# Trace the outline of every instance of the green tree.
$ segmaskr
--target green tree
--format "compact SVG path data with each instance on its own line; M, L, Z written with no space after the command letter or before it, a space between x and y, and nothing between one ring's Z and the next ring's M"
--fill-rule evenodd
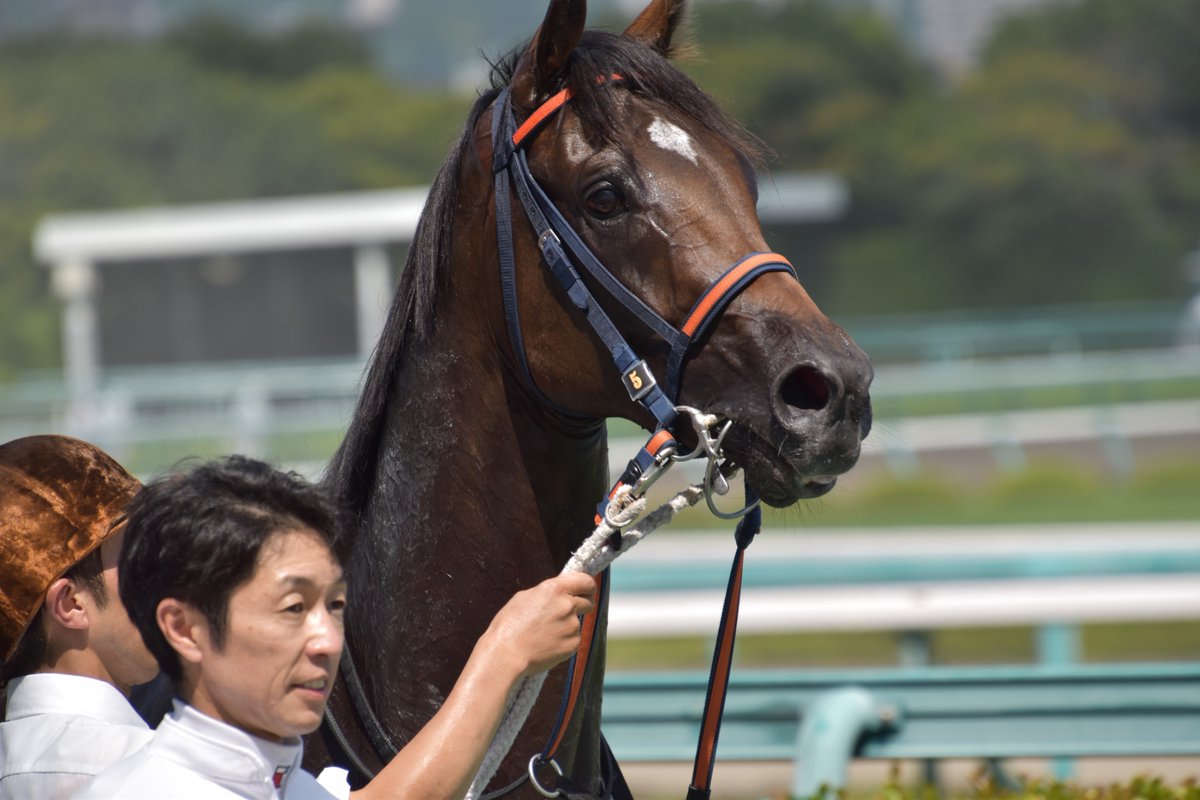
M683 67L776 150L782 166L790 170L827 166L846 132L878 123L907 98L929 92L933 77L882 19L860 11L839 11L826 3L808 0L771 4L739 2L706 3L697 7L695 26L701 58Z
M1040 14L1016 16L999 30L988 48L987 61L1007 58L1013 54L1041 49L1073 54L1105 67L1114 73L1135 77L1144 93L1136 97L1126 97L1116 108L1132 126L1147 134L1177 133L1189 137L1193 143L1200 134L1200 94L1195 91L1200 82L1200 5L1191 0L1146 0L1134 4L1120 0L1088 0L1084 2L1053 5Z
M341 34L306 28L281 37L260 37L212 20L194 23L161 43L40 39L12 42L0 47L0 381L20 370L56 364L58 308L49 291L48 273L33 262L30 244L37 221L50 213L305 194L428 183L465 117L470 98L398 88L375 76Z
M353 185L362 188L429 184L461 128L472 100L471 97L394 86L374 74L355 70L327 70L288 85L281 94L281 101L298 112L317 121L318 131Z
M204 15L195 18L171 32L163 39L166 46L186 55L208 70L238 74L256 79L285 80L298 79L329 68L346 68L369 69L371 64L369 49L364 41L346 30L311 20L276 34L263 34L248 29L228 18L216 15Z
M950 94L910 104L884 128L862 133L850 147L855 155L846 162L855 187L855 218L836 256L835 291L839 303L851 303L855 295L864 311L912 310L1114 300L1169 296L1179 290L1178 260L1186 229L1163 203L1150 178L1156 168L1153 152L1099 98L1138 92L1136 82L1073 56L1041 52L998 61Z
M1200 5L1186 0L1149 0L1134 5L1117 0L1087 0L1027 13L1001 30L979 69L964 82L938 83L882 22L863 13L811 0L787 0L779 4L711 3L699 8L698 35L706 60L689 68L777 151L782 169L832 169L851 182L851 213L840 225L791 233L823 304L836 314L1177 297L1184 291L1178 260L1195 239L1195 208L1200 206L1200 161L1197 156L1197 72L1200 68ZM825 246L805 249L813 239Z

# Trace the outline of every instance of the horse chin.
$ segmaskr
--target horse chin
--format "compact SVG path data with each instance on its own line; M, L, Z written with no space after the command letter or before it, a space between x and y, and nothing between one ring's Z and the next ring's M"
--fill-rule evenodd
M789 452L774 448L754 435L748 434L745 428L735 425L726 438L726 451L733 460L742 467L748 485L766 505L778 508L790 506L799 501L817 498L829 493L836 485L838 475L849 469L857 460L856 456L835 466L827 459L818 459L822 466L819 472L810 466L802 448Z
M749 486L762 500L766 505L778 508L786 507L801 501L820 497L831 491L836 484L837 478L833 476L809 476L796 472L785 465L781 468L775 464L768 469L756 469L745 466L745 475Z

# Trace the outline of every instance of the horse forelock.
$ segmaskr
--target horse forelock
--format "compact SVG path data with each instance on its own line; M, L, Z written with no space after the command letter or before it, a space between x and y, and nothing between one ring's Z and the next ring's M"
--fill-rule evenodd
M571 111L579 117L582 131L595 144L620 142L622 135L620 116L614 112L617 99L611 83L596 79L615 74L622 77L621 88L673 109L701 124L726 140L731 147L758 166L768 154L763 143L729 115L706 93L655 48L621 35L603 31L587 30L570 56L554 89L571 88ZM497 92L510 84L520 59L528 48L526 43L492 65L490 91Z

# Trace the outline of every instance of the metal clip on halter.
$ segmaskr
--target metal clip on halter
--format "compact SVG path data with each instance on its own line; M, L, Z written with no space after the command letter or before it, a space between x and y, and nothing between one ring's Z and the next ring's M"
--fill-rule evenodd
M635 498L644 496L655 482L668 470L675 460L676 448L674 444L666 444L655 454L653 462L634 483L631 492Z
M759 504L758 499L735 512L724 512L717 508L713 495L726 495L729 488L726 474L722 470L724 455L721 447L724 439L731 427L732 421L726 420L714 437L712 430L719 424L715 415L705 413L693 407L680 405L675 408L680 415L686 414L690 418L697 437L697 447L690 453L683 456L673 455L672 459L676 461L692 460L703 456L706 460L704 483L704 496L710 512L722 519L738 519L753 511ZM736 472L735 468L730 470L729 478Z
M678 415L687 417L690 421L697 438L697 446L690 453L683 455L675 455L672 460L681 462L693 460L703 455L708 458L720 458L719 446L724 434L724 430L714 439L709 431L719 423L715 415L706 413L694 407L683 405L676 405L675 410ZM731 423L727 422L725 427L726 431Z
M617 487L628 486L628 492L621 496L628 499L620 504L612 501L617 499L617 488L603 507L603 518L611 527L620 529L632 524L632 520L619 520L615 515L627 507L628 503L644 496L655 482L673 465L676 448L673 438L667 443L662 445L651 457L648 463L641 460L648 454L646 450L630 463ZM623 483L627 479L631 479L631 483Z

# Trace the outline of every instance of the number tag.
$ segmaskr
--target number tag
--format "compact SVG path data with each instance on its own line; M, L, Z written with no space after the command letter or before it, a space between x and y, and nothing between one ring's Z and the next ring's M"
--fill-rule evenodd
M656 381L649 368L644 361L640 361L624 373L622 377L626 388L632 400L636 401L647 395L656 386Z

